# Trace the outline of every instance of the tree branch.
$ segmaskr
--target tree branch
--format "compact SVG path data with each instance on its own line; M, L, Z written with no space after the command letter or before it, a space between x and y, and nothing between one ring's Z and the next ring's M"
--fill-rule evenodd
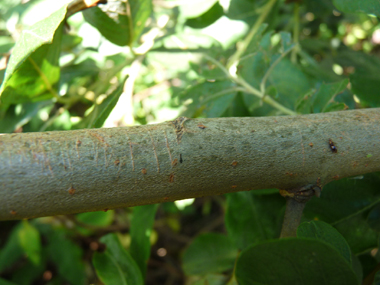
M121 128L12 134L0 135L0 193L2 200L0 207L0 220L17 219L101 210L169 201L180 199L256 189L277 188L291 191L309 184L322 186L333 180L380 170L380 150L379 146L380 132L380 109L359 110L296 116L249 118L188 119L184 118L155 125Z

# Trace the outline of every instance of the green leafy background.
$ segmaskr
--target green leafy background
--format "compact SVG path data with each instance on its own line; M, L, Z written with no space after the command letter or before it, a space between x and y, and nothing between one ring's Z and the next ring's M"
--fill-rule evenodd
M171 120L178 116L199 117L229 117L309 114L380 106L380 3L374 0L337 0L303 1L257 0L157 1L143 0L113 1L78 13L66 19L69 0L5 0L0 3L0 133L6 133L140 125ZM275 188L130 208L0 223L0 284L293 284L378 284L380 216L379 172L332 182L324 187L321 197L308 201L296 238L278 240L286 203Z

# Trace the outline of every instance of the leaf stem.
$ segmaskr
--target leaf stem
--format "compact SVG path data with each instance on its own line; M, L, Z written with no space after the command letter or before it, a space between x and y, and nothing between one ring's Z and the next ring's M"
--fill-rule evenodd
M273 63L268 69L265 74L262 80L261 79L260 89L262 93L265 93L265 85L268 78L272 71L273 71L274 67L278 65L281 60L292 50L294 49L294 47L282 53Z
M296 45L296 46L293 50L291 56L291 61L294 65L296 62L297 58L297 54L299 51L300 50L299 45L299 32L300 28L299 17L299 3L295 3L294 12L294 17L293 36L293 41Z
M227 65L227 69L229 69L233 66L238 64L237 63L242 55L246 50L253 37L254 37L258 30L261 25L264 21L271 10L273 6L276 2L278 0L269 0L269 1L265 6L260 9L261 10L261 14L251 29L249 33L243 41L238 45L237 50L230 58L228 61Z
M296 201L296 199L288 197L287 198L286 203L286 207L284 219L282 226L280 237L281 238L292 237L296 237L297 233L297 229L300 223L304 207L305 207L305 203Z

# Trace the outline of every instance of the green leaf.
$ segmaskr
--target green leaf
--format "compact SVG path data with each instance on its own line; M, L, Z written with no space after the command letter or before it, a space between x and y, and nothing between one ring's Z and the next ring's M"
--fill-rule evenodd
M205 275L209 273L217 273L232 269L238 252L230 239L225 235L213 233L203 234L197 237L184 252L183 257L183 269L187 275Z
M281 52L284 53L288 52L290 50L295 46L292 42L292 38L290 33L288 32L280 32L281 42L282 48Z
M98 276L105 285L124 284L139 285L144 283L142 275L137 264L126 250L122 246L118 238L115 234L108 234L99 240L107 245L106 251L102 253L96 252L93 257L92 261Z
M110 17L98 7L91 7L93 8L87 9L82 12L85 20L94 27L108 40L113 43L117 45L122 46L130 45L132 41L133 35L131 35L131 25L130 20L128 16L121 13L116 13L116 16L113 18ZM125 3L120 1L120 5L125 6L121 8L123 12L126 11Z
M19 241L19 232L22 227L22 223L21 222L15 226L12 230L8 237L7 242L3 246L0 251L0 272L1 272L13 265L22 255L24 251L21 247Z
M19 284L11 282L7 280L0 278L0 285L19 285Z
M380 83L380 74L378 73L373 74L366 72L367 73L356 72L350 76L350 81L352 85L352 90L355 94L360 100L365 101L362 103L368 104L373 107L380 107L380 96L378 96L378 91L377 89Z
M92 128L98 128L102 127L104 123L113 109L117 103L123 91L125 79L124 79L112 93L107 96L100 105L98 105L96 109L97 113L95 121L89 126ZM93 115L91 112L91 116Z
M360 100L362 105L368 105L372 107L376 107L380 106L380 96L378 96L377 88L378 88L380 81L380 59L373 55L358 51L348 50L350 49L344 49L338 53L334 59L341 66L354 68L355 72L350 75L351 90Z
M116 89L103 100L99 105L95 105L94 109L81 121L76 125L72 128L78 129L83 128L98 128L102 127L104 123L113 109L117 103L123 91L124 84L125 80L124 80L119 83Z
M187 18L194 18L199 17L203 14L207 13L218 1L219 0L202 0L204 1L196 2L189 2L179 6L179 10L182 17Z
M234 84L226 80L227 81L204 82L189 88L182 94L180 99L183 101L186 101L186 99L192 99L192 103L188 105L186 110L184 111L183 115L189 117L203 116L212 118L213 117L220 117L226 110L230 105L236 96L236 92Z
M144 278L146 271L147 262L150 256L150 250L151 246L150 242L150 238L154 222L155 215L159 204L152 204L154 205L149 205L134 207L133 212L133 216L131 220L130 231L131 238L130 253L136 262Z
M262 241L271 238L275 238L279 236L282 219L283 215L282 211L285 201L279 194L278 196L278 189L276 194L259 196L255 194L255 191L227 194L227 206L225 218L226 227L229 235L235 244L240 249L244 249L256 242ZM269 207L272 211L266 211Z
M314 113L326 112L326 110L328 107L330 103L332 103L336 95L337 95L345 90L348 84L348 79L341 80L343 81L327 84L323 83L319 90L313 95L311 99L312 101L312 106Z
M287 58L283 58L274 68L269 76L268 83L276 88L278 92L278 98L273 98L278 102L289 108L293 108L300 94L304 94L310 90L310 84L309 80L302 70L295 65Z
M103 11L98 7L92 7L94 8L84 10L83 13L85 20L97 29L106 39L115 44L120 46L131 45L137 41L143 30L146 22L150 16L152 11L152 4L150 0L131 0L126 2L121 1L107 4L115 6L112 9ZM116 13L110 11L116 11Z
M48 246L48 250L50 258L55 264L61 277L66 280L71 284L76 285L81 285L85 284L86 279L85 268L82 258L83 253L81 248L66 237L64 231L57 229L48 233L47 236L49 241Z
M12 281L19 285L27 285L31 284L37 279L41 277L46 269L46 266L45 257L43 253L43 262L40 263L42 264L36 265L31 262L30 261L22 264L23 265L16 270L18 271L14 271L12 275Z
M131 15L133 27L133 35L132 40L136 42L141 34L145 26L145 24L152 12L152 1L150 0L129 0L128 2L130 6Z
M212 24L221 17L224 13L223 8L219 3L220 2L216 2L208 11L199 16L195 18L190 18L184 23L187 25L193 28L197 28L199 29L204 28Z
M90 212L78 214L76 215L76 219L83 223L90 225L97 226L106 226L110 225L113 221L114 217L114 212L115 211L111 210L109 211L103 212L105 211Z
M349 108L345 103L331 102L333 103L328 104L326 108L325 107L324 112L331 112L347 110Z
M33 264L38 265L40 264L41 260L41 244L40 235L37 229L28 222L29 221L24 220L20 229L18 233L18 237L21 248L23 249L28 258Z
M355 0L333 0L333 4L341 11L347 13L363 13L372 14L378 16L380 16L380 5L379 1L375 0L359 0L361 1Z
M0 115L1 120L0 129L0 133L9 133L14 132L17 128L21 127L27 123L37 114L39 110L53 103L50 99L49 101L34 102L21 104L14 106L9 107L2 118ZM1 110L0 113L1 115Z
M320 221L311 221L309 222L305 222L300 225L297 230L297 237L306 238L314 238L321 241L325 242L329 244L337 250L346 260L350 264L352 263L351 252L349 246L346 241L343 237L335 228L328 224L324 222Z
M49 17L24 30L16 44L9 61L3 83L0 90L2 104L8 105L33 101L50 99L57 96L53 86L58 83L60 74L59 65L60 46L63 26L62 23L66 14L66 6L64 6Z
M345 239L349 245L351 249L353 254L360 254L378 247L379 234L373 229L371 227L366 219L366 212L365 214L357 215L348 218L333 224L334 226L340 233Z
M378 190L378 186L380 182L380 177L379 173L371 173L363 176L343 179L329 183L324 187L320 199L316 198L309 201L305 207L304 214L305 218L312 220L322 220L331 224L343 235L350 247L353 254L358 254L376 247L378 242L378 233L372 228L367 219L368 212L372 207L380 202L380 194Z
M300 238L286 238L288 239L275 240L269 241L254 245L242 252L237 262L235 272L237 280L241 285L250 284L263 284L270 285L274 284L291 285L302 285L306 284L310 285L335 284L357 285L357 280L355 275L350 266L340 254L330 246L317 240Z

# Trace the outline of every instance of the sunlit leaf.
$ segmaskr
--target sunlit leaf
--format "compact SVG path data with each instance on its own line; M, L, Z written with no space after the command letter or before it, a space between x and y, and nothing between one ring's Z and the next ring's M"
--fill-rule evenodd
M66 14L66 5L47 18L39 22L27 29L23 30L21 35L14 48L7 67L3 83L0 90L2 104L11 104L50 99L56 96L55 84L58 83L60 72L58 64L62 32L63 27L62 22Z

